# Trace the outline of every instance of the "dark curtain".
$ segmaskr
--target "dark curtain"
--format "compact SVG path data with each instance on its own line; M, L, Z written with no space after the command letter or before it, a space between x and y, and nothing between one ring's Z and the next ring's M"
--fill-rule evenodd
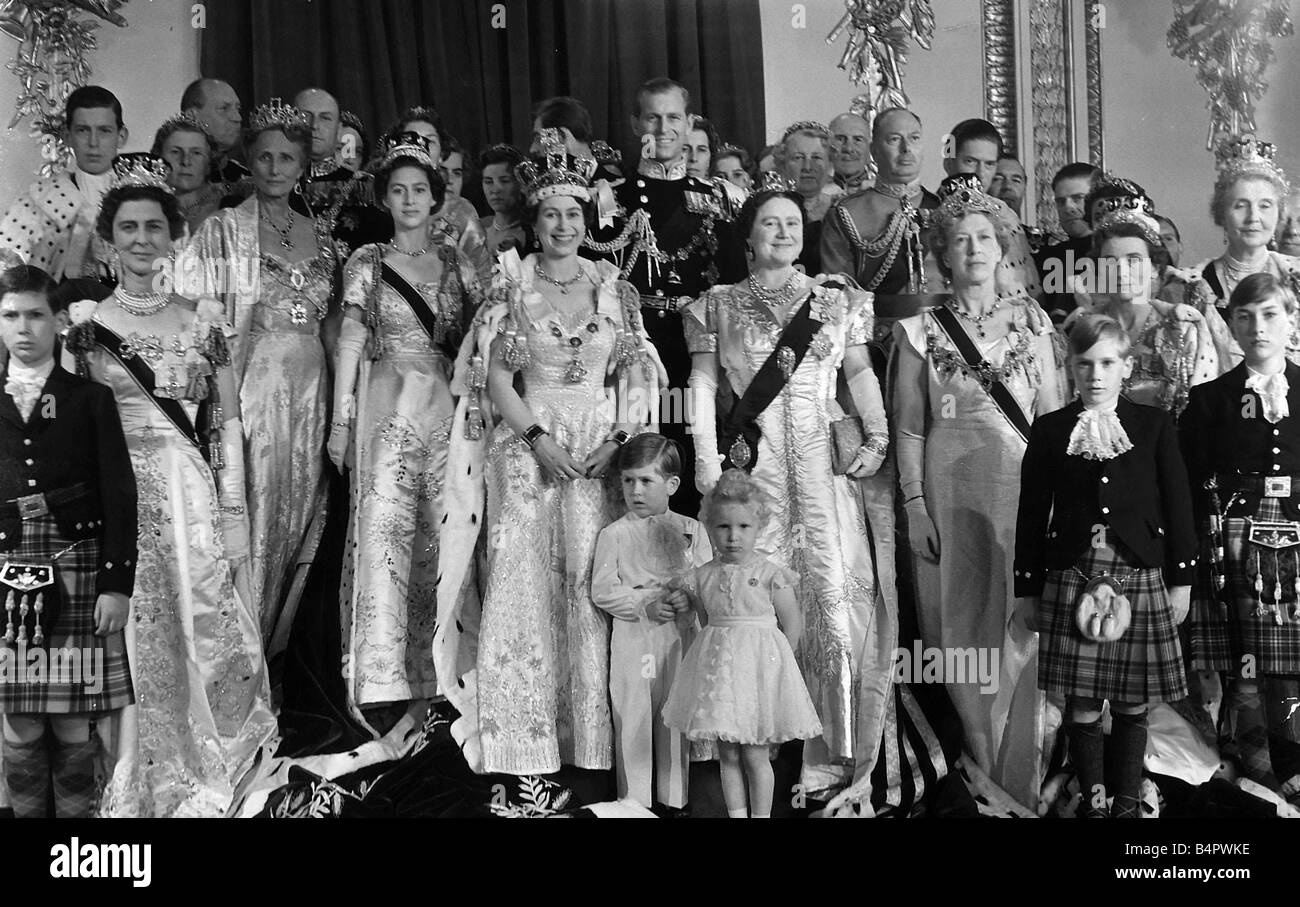
M567 94L581 99L591 111L598 136L623 149L634 147L629 120L634 88L648 78L667 75L686 85L692 96L692 111L710 117L726 140L758 150L765 134L763 80L758 0L387 0L224 0L209 5L202 41L202 74L228 81L238 91L246 113L273 97L288 99L307 85L323 87L364 121L373 140L406 106L430 102L442 115L446 128L472 153L494 142L528 143L532 105L545 97Z

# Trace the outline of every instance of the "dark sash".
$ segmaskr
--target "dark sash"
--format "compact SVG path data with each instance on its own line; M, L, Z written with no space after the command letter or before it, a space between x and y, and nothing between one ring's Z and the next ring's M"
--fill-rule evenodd
M944 304L932 310L934 317L972 370L979 374L986 361L960 323L955 313ZM1000 381L980 382L997 407L1026 444L1031 430L1029 422L1010 390Z
M122 338L111 329L97 321L93 321L94 339L126 369L145 391L147 396L189 441L197 446L206 460L210 456L206 445L200 443L198 432L180 402L174 399L157 396L154 392L157 387L154 370L138 355L124 357L122 351ZM200 428L206 429L209 415L208 400L199 404L198 420Z
M381 263L381 279L405 301L429 337L432 345L441 346L446 342L447 326L439 324L435 314L426 301L408 281L386 263ZM454 262L444 262L444 267L455 267Z
M1218 300L1217 304L1221 307L1227 303L1227 297L1219 280L1217 272L1214 266L1214 261L1210 261L1205 267L1202 272L1202 276L1210 287Z
M784 329L775 348L757 372L745 393L732 409L718 436L719 450L724 456L723 469L740 468L749 471L755 466L761 430L756 419L771 403L784 387L805 356L812 339L823 323L810 314L814 293L810 290L807 297ZM786 360L783 370L782 357Z

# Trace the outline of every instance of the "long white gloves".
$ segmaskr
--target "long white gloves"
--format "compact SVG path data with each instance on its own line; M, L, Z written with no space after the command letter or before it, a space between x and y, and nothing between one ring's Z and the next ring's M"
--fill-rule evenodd
M695 454L695 480L697 489L703 494L710 490L721 476L722 455L717 452L716 403L717 383L713 378L699 371L692 370L687 385L691 429L694 438Z
M360 364L368 334L367 326L349 317L344 317L337 345L333 415L327 443L327 452L331 461L339 471L343 471L350 442L355 398L354 393Z

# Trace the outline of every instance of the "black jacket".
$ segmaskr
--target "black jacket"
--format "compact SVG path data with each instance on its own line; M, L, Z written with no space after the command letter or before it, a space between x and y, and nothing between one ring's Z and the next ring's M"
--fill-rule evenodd
M1195 509L1199 521L1207 515L1208 498L1204 488L1205 481L1214 473L1300 476L1300 368L1287 361L1284 372L1289 386L1287 398L1290 415L1275 424L1264 419L1262 402L1256 393L1245 388L1248 367L1243 363L1212 381L1191 388L1188 405L1179 421L1182 447L1194 495ZM1261 495L1242 494L1224 515L1230 516L1254 514ZM1300 520L1300 503L1293 497L1279 501L1288 519ZM1231 495L1220 494L1225 502Z
M1078 401L1058 411L1038 417L1034 423L1023 462L1015 548L1014 585L1017 598L1042 594L1047 569L1069 569L1093 543L1098 525L1103 525L1136 557L1138 567L1163 569L1167 586L1190 585L1195 572L1197 541L1192 520L1190 489L1173 421L1164 410L1136 404L1121 396L1117 408L1118 417L1134 448L1110 460L1096 461L1066 454L1069 438L1084 405Z
M0 503L85 483L92 493L75 501L50 508L61 533L70 540L99 537L102 543L96 591L132 595L137 555L137 495L135 478L114 397L110 389L67 372L56 363L29 420L24 422L12 397L0 390ZM9 507L0 514L0 552L14 550L22 540L23 522Z

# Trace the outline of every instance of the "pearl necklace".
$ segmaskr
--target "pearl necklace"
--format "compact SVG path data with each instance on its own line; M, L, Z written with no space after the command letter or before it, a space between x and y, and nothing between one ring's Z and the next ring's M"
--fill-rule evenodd
M980 338L986 339L986 334L984 326L984 322L988 321L1002 306L1001 301L995 301L992 306L979 315L972 315L962 309L953 299L946 304L958 317L969 322L974 325Z
M170 301L170 294L162 293L132 294L119 287L113 293L119 305L126 313L134 316L143 317L156 314L166 307Z

